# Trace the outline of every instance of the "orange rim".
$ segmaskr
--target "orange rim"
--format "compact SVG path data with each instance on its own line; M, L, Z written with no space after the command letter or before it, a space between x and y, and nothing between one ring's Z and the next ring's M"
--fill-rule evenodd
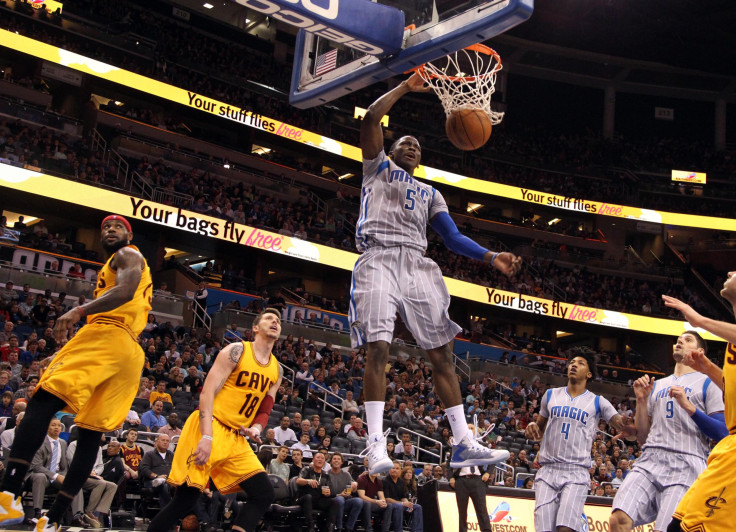
M424 78L429 77L451 81L453 82L466 81L470 82L475 81L476 76L461 77L440 75L429 73L424 69L426 63L409 70L404 74L415 72L419 74ZM479 43L466 47L465 50L473 51L480 54L492 56L496 62L498 66L493 69L494 72L499 69L502 63L499 55L496 51L489 47ZM477 77L484 77L490 74L485 74L482 76Z

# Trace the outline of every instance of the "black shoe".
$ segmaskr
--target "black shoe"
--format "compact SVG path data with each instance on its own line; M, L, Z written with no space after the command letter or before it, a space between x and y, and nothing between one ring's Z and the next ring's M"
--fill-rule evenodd
M81 515L78 515L73 518L71 525L72 526L74 527L89 528L89 526L83 519Z

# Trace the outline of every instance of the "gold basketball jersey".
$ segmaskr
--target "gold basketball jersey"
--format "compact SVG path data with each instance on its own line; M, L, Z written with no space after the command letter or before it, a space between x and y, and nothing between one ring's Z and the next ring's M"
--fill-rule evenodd
M113 320L121 323L131 330L136 337L142 332L148 319L148 313L151 309L152 287L152 279L150 269L144 258L144 267L139 284L133 298L129 301L113 310L88 316L88 323L92 323L98 320ZM113 254L98 273L97 285L93 295L96 299L115 286L116 272L110 265L116 254ZM138 251L137 246L129 245L133 249Z
M237 431L241 427L249 427L253 421L259 406L269 390L278 380L279 368L276 358L271 353L269 361L265 366L256 359L251 342L242 342L244 346L244 351L236 367L214 399L213 416L221 423Z

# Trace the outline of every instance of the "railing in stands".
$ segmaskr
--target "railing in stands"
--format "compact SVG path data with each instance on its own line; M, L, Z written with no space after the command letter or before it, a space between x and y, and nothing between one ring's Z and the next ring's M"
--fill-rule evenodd
M469 380L470 379L471 369L469 363L461 358L456 354L453 353L453 358L455 365L456 369ZM466 352L466 358L469 357L469 352Z
M93 129L91 137L91 146L94 151L99 151L103 153L108 167L114 168L114 176L117 183L126 190L130 190L131 184L128 180L129 168L128 162L115 150L108 147L108 143L96 129Z
M314 387L310 386L310 392L315 394L319 401L323 403L323 407L322 410L327 410L327 407L335 411L336 415L338 414L342 417L344 413L342 406L343 398L329 390L321 386L318 385ZM336 398L339 402L339 406L328 401L328 397Z

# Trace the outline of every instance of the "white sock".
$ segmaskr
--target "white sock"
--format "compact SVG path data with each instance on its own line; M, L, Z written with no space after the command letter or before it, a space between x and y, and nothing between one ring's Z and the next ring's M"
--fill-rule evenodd
M366 401L365 405L368 435L370 436L383 433L383 417L385 402L383 401Z
M464 410L462 404L447 408L445 411L447 418L450 424L455 443L459 443L469 432L469 430L465 416Z

